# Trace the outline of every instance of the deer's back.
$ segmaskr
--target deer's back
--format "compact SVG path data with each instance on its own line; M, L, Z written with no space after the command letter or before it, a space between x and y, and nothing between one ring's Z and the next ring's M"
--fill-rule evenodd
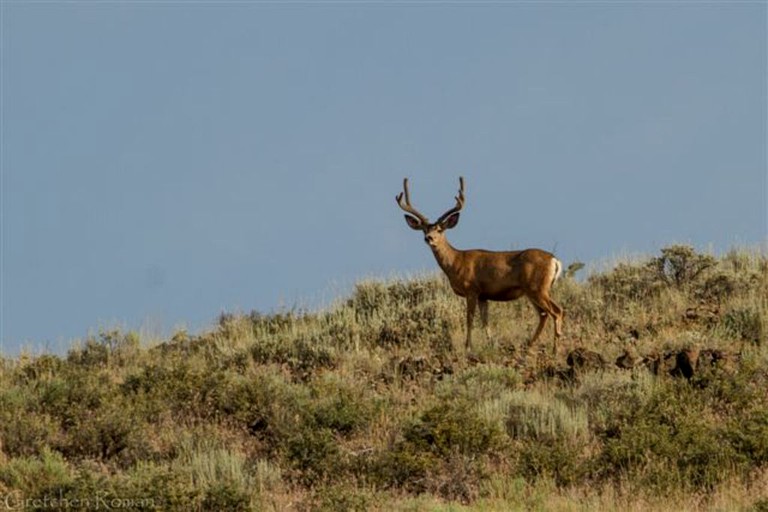
M469 263L467 267L471 275L467 276L467 287L474 290L482 299L491 300L513 300L529 293L544 289L548 290L552 280L552 263L555 258L551 253L538 249L528 249L520 251L497 251L475 250L465 251L465 257Z

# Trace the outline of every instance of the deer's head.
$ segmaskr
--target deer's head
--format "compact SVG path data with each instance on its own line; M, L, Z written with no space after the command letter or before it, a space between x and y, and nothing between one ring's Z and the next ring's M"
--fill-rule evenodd
M445 231L454 227L458 224L460 212L464 204L464 184L463 177L459 177L460 183L459 194L455 197L456 201L456 205L452 208L440 216L436 222L430 223L427 217L422 214L411 205L410 200L408 186L408 178L404 179L402 192L396 196L397 204L406 212L405 219L409 227L415 230L419 230L423 232L425 242L433 248L442 243L445 238Z

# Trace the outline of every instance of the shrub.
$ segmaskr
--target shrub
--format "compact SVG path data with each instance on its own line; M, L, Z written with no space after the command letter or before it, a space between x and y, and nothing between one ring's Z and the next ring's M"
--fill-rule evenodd
M756 467L768 464L768 408L762 407L730 419L725 426L724 435L730 445Z
M283 449L286 441L305 420L309 412L309 392L304 385L290 383L275 367L263 367L254 375L244 376L233 372L219 371L209 377L205 386L204 400L207 418L213 418L223 421L256 438L260 443L260 448L264 453L275 455Z
M334 369L337 364L337 356L317 339L308 340L300 338L289 341L278 338L268 338L263 340L259 340L251 347L251 355L254 361L259 364L273 363L286 365L298 381L308 381L314 373L321 369Z
M449 309L453 295L441 278L433 277L406 282L400 281L391 283L367 282L358 285L346 305L355 311L355 319L358 324L365 326L361 333L362 341L371 346L384 347L392 347L425 345L439 351L450 351L451 334L459 324L457 317L458 310Z
M364 396L362 389L353 387L335 380L325 379L313 385L312 396L313 400L312 413L312 421L318 428L326 428L343 435L348 435L362 428L369 423L375 409L376 404Z
M759 345L765 341L766 333L765 323L763 317L756 311L750 308L738 308L727 312L722 319L722 326L729 335L741 340L750 342Z
M700 279L704 272L715 266L716 262L714 257L697 253L692 247L683 245L674 245L661 249L661 256L653 258L649 264L656 272L657 276L666 283L681 288L688 286Z
M602 471L610 470L616 475L626 475L648 488L664 493L674 489L701 489L710 490L723 481L734 468L743 466L745 459L734 447L719 422L702 410L702 406L694 395L695 391L685 383L670 382L659 388L637 409L631 412L630 417L603 434L604 447L599 465Z
M425 304L436 300L445 295L444 287L439 278L427 278L408 281L397 281L386 283L373 281L363 282L356 285L351 298L347 301L347 305L353 308L361 320L373 317L389 316L393 308L402 309L411 309L418 308Z
M586 411L580 408L570 407L557 398L547 397L531 392L517 392L510 397L507 407L508 413L506 426L508 434L514 439L538 441L543 442L554 442L561 440L572 444L581 445L588 441L589 435L589 427Z
M254 332L257 336L266 334L272 335L289 331L299 320L295 312L291 311L265 315L257 311L252 311L249 316ZM225 327L231 323L231 316L222 315L219 322L220 326Z
M141 435L143 420L135 410L131 403L118 398L114 398L97 408L93 409L77 408L69 416L69 422L60 441L54 445L66 456L71 459L93 459L112 462L126 467L147 456L150 450L147 445L148 440Z
M0 413L0 439L2 443L0 455L0 461L3 452L12 457L27 456L33 456L41 453L47 448L56 446L61 438L59 422L49 414L21 409L9 409L1 408Z
M350 511L355 512L365 512L374 508L376 501L375 496L368 492L356 488L349 485L335 484L334 485L322 486L313 498L309 509L314 510L346 512Z
M482 417L477 411L473 404L461 398L444 400L421 413L418 418L407 423L403 432L403 438L395 443L389 449L376 453L361 465L373 485L388 487L397 487L412 493L432 492L446 499L468 501L476 496L484 475L484 460L496 448L501 447L501 434L495 425Z
M249 510L256 486L245 457L241 452L220 445L217 441L209 439L192 439L181 444L178 456L172 463L173 470L187 477L196 500L203 510Z
M304 485L311 486L341 476L341 457L338 446L331 430L327 428L309 428L305 427L297 430L287 441L286 454L293 470L294 479Z
M604 301L609 304L620 306L628 302L652 300L657 297L662 288L653 269L648 265L640 265L620 263L614 269L607 273L590 276L588 283L600 290Z
M22 497L34 499L52 495L58 495L58 491L71 485L74 479L72 469L60 454L44 447L39 455L14 458L6 464L0 464L0 483L21 493Z
M225 482L212 484L206 491L200 507L204 510L212 510L232 512L248 511L252 510L251 503L251 498L248 492Z
M109 347L89 337L81 348L74 348L69 351L67 358L68 362L78 365L89 367L106 366L109 361Z
M98 339L88 338L83 347L70 349L67 360L74 364L86 367L104 367L112 364L123 365L138 353L140 343L138 335L132 332L124 334L117 330L99 332Z
M386 450L375 455L372 460L363 466L365 478L376 486L391 487L396 487L415 494L421 494L428 489L427 476L433 472L437 472L441 462L434 453L416 450L408 443L401 442L395 445L392 449Z
M529 480L542 478L547 479L552 479L556 485L562 487L576 484L588 474L588 466L583 460L581 448L563 439L559 439L546 442L531 440L515 444L519 456L518 467L519 474Z
M455 452L471 456L483 455L499 443L499 433L494 426L481 418L472 404L460 400L451 402L446 401L428 409L414 422L404 430L404 440L416 450L430 452L443 457Z
M196 359L184 358L177 359L170 357L164 360L150 362L126 376L118 388L121 394L139 401L149 409L146 413L151 414L154 408L154 415L163 410L171 410L174 414L207 417L211 412L211 406L207 403L212 383L218 376L218 372L212 372Z
M20 365L17 371L17 383L22 384L29 384L38 381L46 381L51 379L59 374L64 366L64 361L56 355L46 354L31 360L28 364Z
M586 411L576 406L572 407L556 397L544 395L534 391L516 391L502 397L506 413L505 428L512 441L511 449L516 456L516 473L528 479L543 478L552 479L557 485L562 486L574 484L587 473L583 452L590 443L591 439Z
M739 291L743 289L744 285L738 275L732 273L718 272L709 277L699 286L694 291L694 297L701 302L712 302L721 303L734 295Z

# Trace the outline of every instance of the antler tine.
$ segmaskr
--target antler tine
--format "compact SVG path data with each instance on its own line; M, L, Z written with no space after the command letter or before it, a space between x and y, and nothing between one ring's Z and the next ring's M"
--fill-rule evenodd
M463 208L465 200L464 193L464 181L463 176L460 176L459 179L460 184L458 196L455 196L456 204L454 207L442 214L436 223L439 223L446 219L449 216L459 211Z
M410 202L410 198L408 186L408 178L404 178L403 185L403 192L402 192L396 196L396 200L401 209L413 215L419 219L423 224L429 224L428 219L413 207ZM403 198L406 200L403 202Z

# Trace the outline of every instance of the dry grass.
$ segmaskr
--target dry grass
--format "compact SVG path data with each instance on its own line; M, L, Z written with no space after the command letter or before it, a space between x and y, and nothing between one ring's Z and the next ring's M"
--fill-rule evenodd
M523 347L537 320L525 301L494 305L491 309L492 336L487 340L478 329L475 354L463 353L463 305L439 275L360 282L351 295L320 312L222 315L214 331L193 336L181 331L165 342L148 344L134 333L105 332L74 347L66 356L24 356L0 362L0 498L84 500L96 496L134 510L638 510L768 510L768 257L759 251L734 251L717 258L675 245L655 257L627 259L593 271L583 280L563 279L553 292L567 312L564 337L554 358L548 333L533 351ZM625 353L636 363L633 369L619 369L613 362ZM687 361L694 365L687 375L680 366Z

